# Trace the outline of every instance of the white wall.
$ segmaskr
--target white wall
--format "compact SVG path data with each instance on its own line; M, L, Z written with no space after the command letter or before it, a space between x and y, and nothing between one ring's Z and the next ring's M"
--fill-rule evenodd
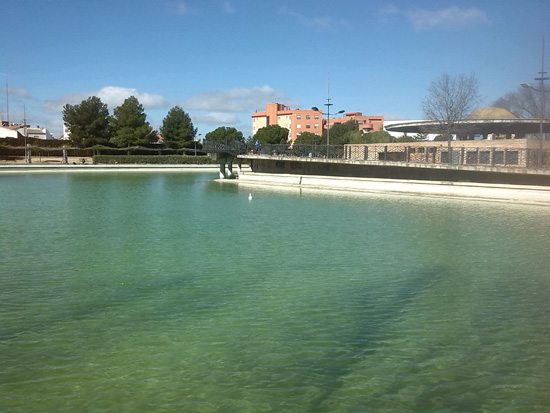
M18 131L3 127L0 127L0 138L17 138L18 136L17 132Z

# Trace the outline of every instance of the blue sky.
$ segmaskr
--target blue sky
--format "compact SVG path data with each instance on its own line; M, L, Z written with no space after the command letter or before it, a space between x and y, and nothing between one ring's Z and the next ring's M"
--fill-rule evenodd
M25 107L27 123L48 127L57 137L62 132L62 105L77 103L95 94L112 110L130 95L136 96L143 105L151 126L158 129L171 106L179 105L187 112L202 135L220 126L234 126L247 136L251 134L251 112L263 110L265 103L278 102L298 109L326 104L328 76L333 110L359 111L393 120L423 118L420 106L431 81L444 73L477 75L483 107L525 82L532 82L541 66L542 35L546 38L546 67L550 72L550 0L443 0L393 1L349 0L342 2L317 0L0 0L3 39L0 63L0 118L5 120L8 105L10 122L22 122ZM6 82L10 92L6 100Z

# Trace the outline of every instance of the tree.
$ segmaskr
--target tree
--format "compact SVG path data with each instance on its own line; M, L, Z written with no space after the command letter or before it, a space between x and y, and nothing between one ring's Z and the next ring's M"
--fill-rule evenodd
M254 136L254 140L259 140L263 144L272 144L287 143L289 135L289 130L280 126L276 124L273 124L259 129Z
M349 143L355 144L364 143L385 143L392 142L392 136L388 132L383 130L375 131L361 134L358 130L359 134L353 134L350 139Z
M394 139L393 138L393 142L415 142L426 141L428 138L426 134L418 134L414 136L410 136L406 134L402 136Z
M244 141L243 133L232 127L227 127L221 126L205 135L205 139L210 140L221 142L231 142L236 140L241 142L245 142Z
M248 147L253 147L255 142L255 140L254 136L250 136L250 135L246 138L245 143Z
M302 132L301 134L297 136L296 141L295 139L294 144L301 145L319 145L323 143L324 142L322 137L314 133L310 132Z
M438 78L432 81L429 88L429 93L422 103L422 108L426 119L432 120L438 122L439 128L438 132L443 135L447 136L449 140L455 132L459 137L468 134L464 124L459 122L463 119L475 109L479 103L478 84L475 76L459 75L453 78L447 74L443 74Z
M358 131L357 126L353 120L351 120L344 123L333 123L330 128L329 141L329 145L343 145L349 143L352 136L357 136ZM327 132L326 128L323 132L323 136L325 143L327 138Z
M138 145L156 139L155 135L146 119L146 115L143 110L143 107L135 96L130 96L119 106L114 109L114 115L112 119L115 135L112 140L117 146L122 147L133 145Z
M550 117L550 88L546 86L546 93L537 92L530 88L519 87L515 92L510 92L493 102L492 106L506 109L515 115L520 118L540 118L541 116L542 108L545 107L545 118ZM543 90L541 86L537 84L536 89ZM546 100L543 105L542 99Z
M79 104L72 105L66 104L63 109L63 117L64 123L70 132L70 140L75 144L79 146L86 147L96 144L106 144L112 136L112 132L107 105L102 103L100 99L94 95L84 100Z
M160 131L165 141L174 143L180 147L185 147L195 139L197 131L194 127L190 117L180 106L174 106L168 113L164 119Z

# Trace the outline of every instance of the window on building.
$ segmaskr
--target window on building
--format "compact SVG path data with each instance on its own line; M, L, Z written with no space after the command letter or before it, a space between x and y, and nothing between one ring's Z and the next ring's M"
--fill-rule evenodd
M506 164L518 164L518 159L519 159L518 155L518 151L507 151L506 154Z
M306 119L310 119L310 115L306 115Z
M306 124L305 128L306 126L306 128L310 128L310 124Z
M478 158L478 152L476 151L467 151L466 154L466 163L469 164L477 164Z
M298 123L296 126L297 129L300 129L301 128L301 124Z
M490 162L490 151L480 151L479 156L479 163L482 164L489 164Z
M297 119L301 119L301 115L297 115L296 117Z
M317 129L318 129L319 125L318 124L314 124L314 128Z
M314 117L315 119L319 119L319 115L314 115Z

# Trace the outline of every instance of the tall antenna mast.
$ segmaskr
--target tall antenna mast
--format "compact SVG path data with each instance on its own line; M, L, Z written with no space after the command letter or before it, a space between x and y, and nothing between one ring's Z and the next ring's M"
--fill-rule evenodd
M542 87L544 84L544 80L548 80L548 77L545 77L546 71L544 71L544 36L543 34L542 41L542 54L541 71L538 73L542 76L538 78L535 78L535 80L540 80Z
M27 143L27 130L26 111L26 107L24 104L24 126L25 152L25 163L30 163L29 160L28 148Z
M9 126L9 96L8 81L8 77L6 73L6 120Z

